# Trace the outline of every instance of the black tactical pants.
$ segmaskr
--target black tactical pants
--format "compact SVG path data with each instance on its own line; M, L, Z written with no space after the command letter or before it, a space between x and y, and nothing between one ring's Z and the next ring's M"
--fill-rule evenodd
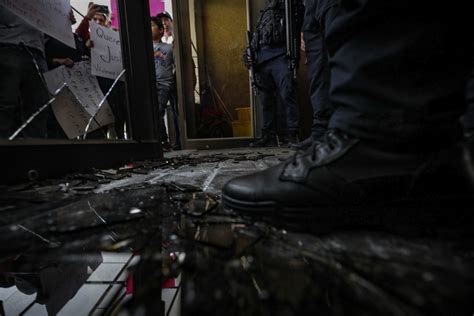
M311 103L313 111L312 132L312 137L316 139L320 138L327 129L330 117L335 110L329 99L330 76L329 67L329 59L327 49L325 42L326 32L327 27L335 17L337 13L338 6L327 8L325 12L321 12L317 25L313 30L304 30L305 51L306 55L309 81L310 81L310 91Z
M464 92L467 76L471 69L473 28L469 24L472 19L473 11L461 6L450 6L442 3L422 1L416 2L405 0L396 1L362 0L358 1L342 1L340 11L327 30L327 42L331 68L331 78L330 99L336 108L328 127L340 129L359 138L379 141L418 146L442 146L451 143L460 137L461 131L459 120L465 109Z
M255 70L257 84L259 88L259 95L263 108L263 126L262 130L264 134L272 133L276 133L274 114L278 107L277 93L279 94L282 104L281 108L284 109L285 113L279 113L279 116L284 117L286 122L286 134L298 133L299 127L298 107L296 97L296 83L293 77L293 73L288 67L288 60L283 56L279 56L262 64L257 66Z

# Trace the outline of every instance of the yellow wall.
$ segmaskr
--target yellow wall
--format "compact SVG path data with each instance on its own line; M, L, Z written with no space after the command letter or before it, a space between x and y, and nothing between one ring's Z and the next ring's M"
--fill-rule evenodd
M203 42L205 54L205 60L207 64L212 83L217 90L230 112L237 120L237 116L234 110L237 107L250 106L248 72L243 64L241 60L243 51L246 46L246 31L247 27L246 16L246 1L242 0L205 0L201 2L202 4ZM201 81L207 81L207 78L201 78Z

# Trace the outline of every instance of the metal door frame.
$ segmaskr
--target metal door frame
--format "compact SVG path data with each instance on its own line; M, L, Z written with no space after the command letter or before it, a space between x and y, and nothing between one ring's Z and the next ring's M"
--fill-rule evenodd
M156 119L155 111L157 107L155 79L150 23L149 19L150 15L148 0L119 0L120 25L123 60L126 71L126 82L129 110L129 127L131 131L133 140L87 140L79 141L26 139L22 140L0 140L0 159L1 169L0 184L6 184L27 181L33 172L43 178L61 175L67 172L96 168L116 167L125 162L152 158L158 159L163 157L159 131L160 120Z

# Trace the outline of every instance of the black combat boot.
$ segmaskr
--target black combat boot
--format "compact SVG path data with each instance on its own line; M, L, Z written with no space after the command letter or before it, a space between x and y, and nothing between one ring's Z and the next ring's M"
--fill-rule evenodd
M300 142L292 144L290 147L291 149L298 150L306 150L310 147L312 146L315 141L316 140L312 137L314 136L309 136L309 137Z
M291 222L310 230L313 225L390 225L395 222L406 220L421 221L430 220L434 216L445 216L444 220L461 220L465 214L471 215L474 202L474 169L472 159L472 150L466 142L441 150L431 152L419 150L415 148L408 150L357 139L337 130L332 130L327 132L322 141L316 143L304 153L298 153L285 162L260 172L231 180L224 186L222 198L225 206L236 210L243 214L261 219L268 219L286 226Z
M260 139L259 139L255 142L250 144L250 147L256 147L254 148L265 147L274 147L278 146L278 140L276 134L270 133L264 133Z
M288 147L290 148L296 144L299 143L299 137L297 132L293 132L288 134Z

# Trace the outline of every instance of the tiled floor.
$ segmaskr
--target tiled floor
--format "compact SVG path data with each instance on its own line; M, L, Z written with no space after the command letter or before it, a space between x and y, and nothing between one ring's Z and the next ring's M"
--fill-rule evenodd
M40 277L44 288L51 286L48 290L49 293L56 293L53 303L48 299L48 303L35 303L36 292L27 295L14 286L7 288L0 288L0 296L6 315L46 315L50 314L67 315L87 315L91 312L107 308L118 295L119 292L125 292L125 282L128 276L126 269L129 265L133 263L131 253L104 253L101 254L102 262L94 271L88 266L82 270L86 273L90 273L86 280L82 281L84 276L74 274L78 268L77 264L73 267L62 266L58 266L48 273L44 272L40 273ZM78 281L74 281L75 276Z

